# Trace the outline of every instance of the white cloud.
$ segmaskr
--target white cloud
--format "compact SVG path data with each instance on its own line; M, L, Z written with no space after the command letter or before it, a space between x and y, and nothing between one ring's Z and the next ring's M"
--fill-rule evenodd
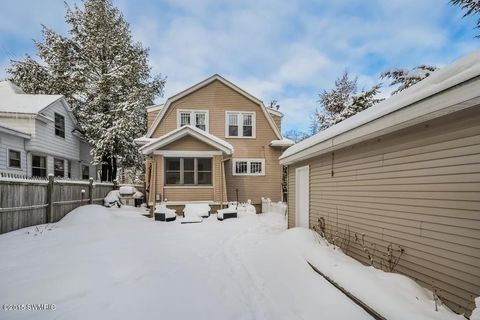
M422 63L445 64L477 47L477 40L470 35L458 38L459 30L467 30L471 26L459 27L459 13L447 3L439 4L437 0L376 0L367 2L351 0L323 2L293 1L279 3L274 0L242 1L190 0L139 1L116 0L130 24L135 38L151 49L150 56L153 72L167 75L166 98L215 73L221 74L266 102L274 98L278 100L285 115L285 127L307 128L309 116L317 106L318 92L332 87L335 78L345 70L358 77L359 87L368 87L378 82L378 75L383 68L396 67L412 67ZM1 8L0 32L17 39L38 38L40 22L62 31L66 29L63 21L64 11L62 2L53 0L45 5L43 1L19 0ZM10 51L14 50L15 44L3 44ZM3 56L0 49L0 65L5 64ZM385 87L383 95L387 95L392 90ZM17 55L22 56L26 48L22 47ZM0 34L2 42L8 39Z

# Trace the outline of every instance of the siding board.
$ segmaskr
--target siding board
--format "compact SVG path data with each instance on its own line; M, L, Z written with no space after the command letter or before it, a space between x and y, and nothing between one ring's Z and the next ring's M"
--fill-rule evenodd
M310 226L316 226L320 217L325 218L328 237L337 237L337 243L351 239L346 253L365 263L369 263L362 245L354 240L353 234L364 235L369 248L376 244L378 260L389 243L401 245L405 250L396 271L408 275L424 286L438 288L445 303L458 313L473 309L472 296L480 296L480 114L477 106L406 129L364 142L293 165L289 166L289 227L295 226L295 203L294 176L295 168L310 164Z

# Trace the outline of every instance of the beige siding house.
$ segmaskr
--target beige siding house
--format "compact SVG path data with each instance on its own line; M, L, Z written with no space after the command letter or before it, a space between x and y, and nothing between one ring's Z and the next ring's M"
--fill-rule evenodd
M251 199L253 204L260 205L262 197L268 197L275 201L281 201L282 168L278 159L284 149L293 144L290 140L284 139L280 133L282 113L265 107L260 100L217 74L167 99L165 104L148 108L148 132L146 136L135 140L141 145L140 150L146 157L146 178L149 189L149 202L164 200L170 205L182 206L186 203L203 202L218 206L238 199L241 203Z
M436 292L447 305L459 313L474 309L473 298L480 295L480 53L477 52L432 74L429 78L381 103L326 130L286 150L280 159L282 164L288 165L288 193L289 227L299 226L322 229L330 240L342 245L347 253L365 263L371 264L364 249L375 255L374 266L381 267L390 246L405 250L395 271L408 275L424 286Z

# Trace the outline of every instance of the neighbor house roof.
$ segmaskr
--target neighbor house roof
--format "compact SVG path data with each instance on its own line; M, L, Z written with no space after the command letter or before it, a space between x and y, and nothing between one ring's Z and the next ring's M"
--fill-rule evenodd
M60 95L27 94L16 85L9 81L0 81L0 112L22 113L31 114L37 114L57 100L58 100L64 97Z
M11 128L2 124L0 124L0 132L6 133L12 135L22 138L26 139L30 139L31 137L32 136L28 133L22 131L16 130L18 129Z
M152 140L143 146L139 150L144 154L151 154L156 150L171 143L188 135L193 137L227 154L232 154L234 150L233 146L229 143L213 135L193 126L187 125L178 128L158 138Z
M216 74L189 88L167 99L167 100L156 117L152 125L149 129L146 135L147 139L151 137L155 131L158 125L163 118L172 103L209 84L215 81L219 81L230 88L252 101L258 104L263 112L276 136L280 139L282 139L282 137L277 126L275 124L272 118L261 100L260 100L219 75Z
M427 78L405 90L400 92L372 107L349 118L287 149L280 157L281 164L290 164L369 139L418 123L465 108L480 104L480 63L480 51L477 51L451 64L434 72Z

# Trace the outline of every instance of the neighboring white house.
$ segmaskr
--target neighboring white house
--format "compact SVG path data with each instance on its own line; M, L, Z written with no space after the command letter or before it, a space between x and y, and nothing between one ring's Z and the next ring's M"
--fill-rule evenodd
M96 166L91 165L90 147L87 143L83 142L74 117L64 97L60 95L26 94L17 86L9 81L0 81L0 172L4 172L37 177L45 177L50 174L60 177L76 179L87 179L91 177L96 178Z

